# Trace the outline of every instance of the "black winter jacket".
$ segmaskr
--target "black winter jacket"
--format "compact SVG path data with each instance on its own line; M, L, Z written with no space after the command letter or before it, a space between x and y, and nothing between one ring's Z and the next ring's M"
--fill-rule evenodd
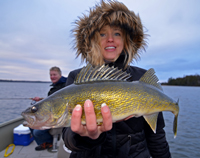
M67 78L62 76L57 83L49 85L53 87L49 90L48 95L48 96L59 90L64 87L65 87L67 79Z
M98 139L94 140L87 137L82 137L76 133L72 132L70 127L66 128L63 128L63 139L66 145L72 152L69 158L151 158L149 157L158 158L169 158L170 156L169 147L165 137L165 132L163 129L165 125L164 122L162 113L159 113L157 125L157 130L155 135L149 126L142 116L137 118L134 117L126 121L119 122L117 123L113 123L113 128L109 131L101 134ZM137 67L130 66L126 71L131 74L132 78L129 80L132 81L139 80L142 75L147 71ZM72 84L76 76L80 71L82 69L78 69L70 72L66 85ZM113 66L121 67L121 65L116 62ZM110 64L111 67L114 64Z

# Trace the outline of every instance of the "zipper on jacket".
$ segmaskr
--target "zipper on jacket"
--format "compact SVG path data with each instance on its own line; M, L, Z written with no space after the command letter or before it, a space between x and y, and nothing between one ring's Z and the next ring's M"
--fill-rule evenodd
M129 140L130 143L130 147L131 145L131 135L128 135L128 137L130 141Z

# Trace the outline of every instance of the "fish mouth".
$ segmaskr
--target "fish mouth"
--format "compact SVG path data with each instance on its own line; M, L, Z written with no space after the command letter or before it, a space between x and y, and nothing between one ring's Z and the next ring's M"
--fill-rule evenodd
M34 115L30 115L23 112L20 114L23 116L25 121L23 122L23 126L28 127L34 129L42 130L46 129L50 129L52 127L47 124L49 124L49 120L52 120L48 118L50 117L47 118L49 119L44 120L46 119L41 119Z
M25 120L22 124L24 125L22 126L29 127L30 126L28 122L26 121Z
M22 112L21 115L24 117L25 121L24 120L23 125L27 127L31 127L35 124L36 120L36 117L35 116L27 115L26 114Z

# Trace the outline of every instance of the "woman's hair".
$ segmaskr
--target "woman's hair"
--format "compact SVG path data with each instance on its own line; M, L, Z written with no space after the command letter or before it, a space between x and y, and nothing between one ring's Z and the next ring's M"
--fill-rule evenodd
M125 61L125 67L127 67L133 60L137 60L140 56L140 51L145 49L146 44L145 40L146 36L143 31L143 26L140 19L139 15L135 15L135 13L127 8L124 4L117 1L111 1L107 2L101 1L101 3L97 5L89 11L89 15L82 14L84 16L79 18L75 23L76 27L73 31L75 38L75 44L74 48L77 49L77 57L81 55L82 60L90 63L93 65L101 65L105 63L102 55L100 49L100 34L99 32L103 26L107 25L111 26L116 26L121 28L124 36L124 49L123 51L127 57Z
M57 71L61 76L62 74L62 73L59 67L53 66L55 67L51 67L49 71Z

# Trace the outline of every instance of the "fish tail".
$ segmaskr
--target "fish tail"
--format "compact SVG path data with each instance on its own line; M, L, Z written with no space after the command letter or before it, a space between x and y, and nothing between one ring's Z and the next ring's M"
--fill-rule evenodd
M178 113L176 116L175 114L173 126L174 138L176 138L177 134L177 125L178 117Z

